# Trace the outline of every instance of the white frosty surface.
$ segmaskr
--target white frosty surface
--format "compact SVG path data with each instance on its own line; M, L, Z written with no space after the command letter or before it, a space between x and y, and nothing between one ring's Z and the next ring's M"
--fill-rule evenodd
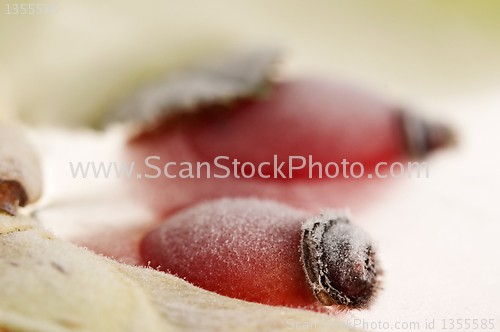
M120 168L123 158L120 154L124 142L121 130L113 130L103 133L90 130L67 130L51 128L36 129L31 132L31 140L40 152L44 182L43 194L41 199L36 205L27 207L27 211L36 211L35 216L43 222L56 235L66 239L95 234L97 229L122 228L145 223L153 218L150 211L130 198L121 181L112 174L107 178L94 178L91 167L87 178L82 178L81 173L75 179L71 174L70 162L76 167L77 163L81 161L84 166L89 162L96 162L96 168L102 161L108 168L109 162L117 162Z

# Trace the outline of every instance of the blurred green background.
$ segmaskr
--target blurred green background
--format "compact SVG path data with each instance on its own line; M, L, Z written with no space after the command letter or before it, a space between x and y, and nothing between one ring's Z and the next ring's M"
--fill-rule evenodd
M146 82L164 73L184 67L195 61L216 56L232 49L257 45L279 45L286 51L281 76L318 74L355 80L370 86L395 99L417 101L476 92L500 85L500 1L396 1L340 1L252 0L244 1L226 0L204 1L187 0L177 1L55 1L42 4L58 3L58 14L7 14L7 4L13 13L13 4L24 3L17 1L1 1L0 12L0 113L3 118L16 119L35 124L93 125L119 100Z

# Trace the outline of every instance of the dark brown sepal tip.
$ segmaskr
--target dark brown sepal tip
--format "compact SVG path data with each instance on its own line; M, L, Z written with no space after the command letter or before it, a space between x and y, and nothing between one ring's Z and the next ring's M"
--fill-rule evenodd
M455 130L448 125L429 121L404 110L398 110L399 119L404 141L404 146L406 153L413 157L423 157L436 150L453 146L457 144L457 136Z
M308 220L302 227L301 253L304 271L315 296L324 306L338 305L345 308L360 309L368 307L374 295L378 285L375 255L370 238L359 228L351 224L345 216L338 214L323 214Z
M19 182L10 180L6 181L0 180L0 210L1 210L15 217L17 213L17 207L26 205L27 200L27 196L26 192L22 186Z

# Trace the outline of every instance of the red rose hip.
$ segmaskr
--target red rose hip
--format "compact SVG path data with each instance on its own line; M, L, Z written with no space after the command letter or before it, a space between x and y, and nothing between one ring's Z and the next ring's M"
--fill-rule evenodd
M436 149L450 144L454 140L452 131L445 126L429 122L397 107L384 99L352 86L318 79L302 79L285 82L276 83L267 99L241 102L225 112L221 111L200 112L198 120L184 127L187 140L204 161L211 161L218 156L229 156L230 160L236 159L243 164L248 161L257 166L264 162L262 173L273 178L293 177L298 178L319 177L318 166L310 169L313 163L320 162L323 168L331 161L340 166L344 158L348 163L358 162L369 168L380 162L389 162L410 156L421 157ZM274 174L272 164L275 156L277 165L283 164L281 169L283 174ZM289 156L298 156L293 162L294 171L290 171ZM321 176L326 178L324 168ZM333 166L330 174L336 173ZM232 167L228 161L225 166ZM224 165L224 159L218 162ZM243 173L240 166L239 174Z
M223 199L198 205L172 216L144 237L140 245L140 253L144 264L176 275L202 288L227 296L257 303L294 307L306 307L318 301L325 305L337 304L345 307L362 308L369 303L377 284L374 254L370 240L362 230L351 224L345 216L332 211L310 219L306 212L273 202L254 199Z

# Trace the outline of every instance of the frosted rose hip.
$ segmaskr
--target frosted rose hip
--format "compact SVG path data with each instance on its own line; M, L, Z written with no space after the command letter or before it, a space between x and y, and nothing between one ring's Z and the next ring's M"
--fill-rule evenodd
M407 156L420 157L437 148L447 145L452 139L452 133L447 127L430 123L408 112L400 110L394 105L361 89L344 84L314 79L301 79L299 80L277 83L267 99L242 102L224 113L220 111L206 112L200 115L199 121L185 127L188 140L194 148L208 162L219 156L229 156L230 160L237 159L240 163L251 162L257 167L260 163L269 162L272 166L275 154L279 165L283 162L282 173L289 179L289 156L311 157L311 162L306 159L306 166L293 171L292 177L318 177L318 165L309 172L309 166L313 163L321 162L323 168L322 177L326 178L324 167L330 162L334 162L339 166L344 159L350 163L358 162L369 168L380 162L400 161ZM274 176L273 167L269 165L262 168L262 172L266 175ZM304 161L296 158L293 162L293 167L300 167ZM329 171L331 175L336 174L333 166ZM278 179L283 177L277 173Z
M309 216L306 212L273 202L254 199L223 199L199 205L174 215L144 237L140 245L140 251L143 263L178 276L200 287L220 294L253 302L294 307L305 307L317 302L316 296L325 306L336 303L347 306L358 307L366 304L371 296L376 283L374 265L364 266L366 258L357 252L365 253L367 244L363 241L367 238L362 231L349 224L345 218L339 221L347 231L340 242L347 251L332 250L332 246L321 244L325 249L324 259L318 256L305 256L310 263L302 265L301 261L303 237L303 228L312 222L304 223ZM318 258L323 262L344 271L330 271L326 278L334 277L338 280L312 280ZM329 295L333 302L327 303L315 290L321 286L331 294L337 290L343 297ZM359 279L368 269L372 269L372 278L365 278L361 284L345 282L350 278ZM343 260L344 264L331 264L335 260L326 253L338 254L337 260ZM350 237L353 233L363 233L362 240ZM325 232L323 240L333 240L331 233ZM328 229L336 232L335 226ZM310 244L310 238L306 244Z
M453 135L449 128L429 123L418 117L397 109L394 105L353 86L314 79L298 79L274 84L266 99L239 100L228 105L212 104L202 105L194 112L160 120L156 129L136 137L128 146L130 161L142 161L151 156L158 156L159 160L149 160L163 172L153 179L145 179L144 174L153 175L156 171L139 162L134 170L143 175L135 184L134 190L158 215L167 216L175 210L204 200L225 197L254 196L281 201L315 211L319 208L333 203L354 208L373 187L380 192L386 190L379 183L378 175L390 178L390 167L393 162L405 162L407 155L420 156L452 142ZM306 165L301 169L295 169L290 180L288 160L290 156L305 157ZM193 172L186 178L179 172L186 169L186 162L191 164ZM298 158L293 160L293 167L299 167L303 161ZM214 163L217 157L223 157L217 161L229 169L220 168ZM353 175L360 176L363 165L363 178L358 180ZM376 166L380 162L386 163L379 166L375 174ZM166 175L164 167L170 162ZM337 178L328 182L328 176ZM236 158L239 165L231 164ZM344 159L350 164L342 166ZM243 178L242 170L249 179ZM198 168L204 161L208 164ZM282 163L280 173L276 170ZM318 180L320 168L322 179Z

